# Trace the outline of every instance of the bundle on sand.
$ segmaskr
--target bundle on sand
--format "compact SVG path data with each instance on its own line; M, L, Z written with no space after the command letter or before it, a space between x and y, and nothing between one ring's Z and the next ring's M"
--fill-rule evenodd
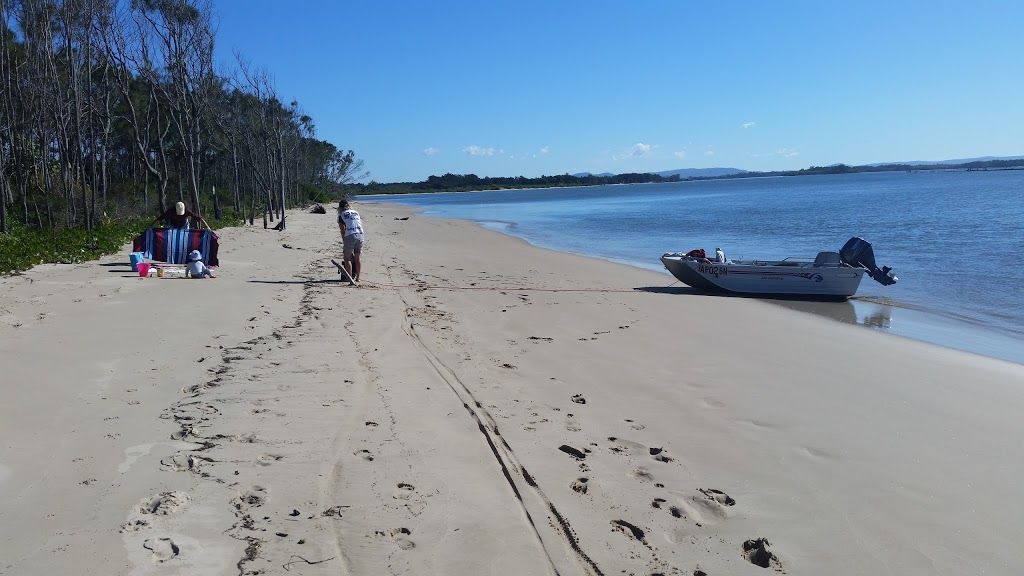
M325 208L322 204L316 203L309 211L310 213L321 214L325 214L327 213Z
M133 251L144 252L145 258L175 264L185 264L189 252L196 249L201 253L203 262L208 266L215 266L219 264L217 256L219 245L219 238L212 230L197 230L166 228L149 228L133 240Z

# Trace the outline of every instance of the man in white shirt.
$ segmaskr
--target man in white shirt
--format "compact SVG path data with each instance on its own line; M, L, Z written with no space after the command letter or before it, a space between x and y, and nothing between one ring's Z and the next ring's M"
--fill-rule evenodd
M343 264L351 279L356 282L360 281L361 265L361 252L363 244L363 231L360 217L357 211L352 210L348 201L342 200L338 207L338 223L340 232L343 238Z
M727 263L727 260L723 250L719 246L716 249L716 263Z

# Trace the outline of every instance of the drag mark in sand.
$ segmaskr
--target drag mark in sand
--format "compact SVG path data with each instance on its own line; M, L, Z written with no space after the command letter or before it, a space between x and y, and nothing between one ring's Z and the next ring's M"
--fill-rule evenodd
M468 414L472 417L498 463L508 483L519 503L524 515L548 561L549 566L554 574L559 574L545 542L513 477L513 472L519 475L533 490L534 495L555 520L551 523L565 543L572 549L585 572L597 576L604 576L603 572L580 546L568 522L560 513L521 464L509 445L501 437L495 422L488 412L467 387L458 377L455 372L431 352L416 332L407 314L402 328L413 343L463 405Z

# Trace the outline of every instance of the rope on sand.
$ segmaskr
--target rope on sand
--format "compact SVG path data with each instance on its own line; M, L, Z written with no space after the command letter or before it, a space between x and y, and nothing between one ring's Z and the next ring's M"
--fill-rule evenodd
M496 286L446 286L426 284L391 284L368 281L361 281L361 285L385 288L429 290L476 291L541 292L585 292L608 293L637 293L636 289L587 288L548 288ZM674 282L665 288L678 283Z

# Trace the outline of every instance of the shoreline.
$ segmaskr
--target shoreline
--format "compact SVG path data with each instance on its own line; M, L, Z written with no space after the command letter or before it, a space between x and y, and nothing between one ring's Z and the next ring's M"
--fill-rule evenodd
M0 486L10 497L0 501L0 573L26 575L79 572L165 575L245 572L323 574L583 574L652 573L763 574L759 561L788 574L906 574L1015 573L1024 570L1012 542L1024 502L1016 487L1024 464L1008 455L1024 429L1024 367L851 326L758 301L666 293L661 273L541 248L470 222L421 217L398 205L358 203L366 231L362 288L347 287L327 260L341 251L331 216L292 212L285 233L247 227L223 231L218 279L198 281L133 277L125 253L88 264L41 266L0 282L0 360L9 371L0 392Z
M1024 365L1024 338L995 329L973 319L910 304L888 303L890 299L855 295L846 302L829 303L725 294L708 295L727 298L753 298L801 312L814 314L845 323L859 325L873 330L990 358ZM587 258L591 258L662 274L673 284L682 285L661 266L601 255L569 251L534 243L528 238L514 233L515 222L465 219L479 227L525 241L532 246ZM400 205L427 217L444 219L449 217L431 214L429 210L397 202L386 203ZM848 302L854 309L849 310Z

